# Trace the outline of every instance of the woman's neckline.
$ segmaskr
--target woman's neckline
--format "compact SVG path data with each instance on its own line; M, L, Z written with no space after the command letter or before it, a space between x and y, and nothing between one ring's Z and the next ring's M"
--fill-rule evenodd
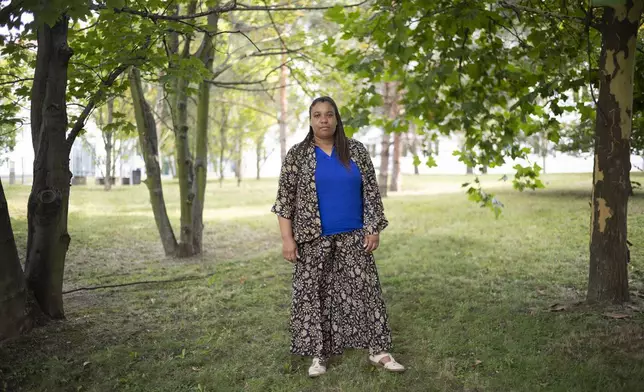
M315 147L316 148L320 149L324 154L330 157L331 156L332 156L335 150L335 145L332 145L331 151L330 153L326 151L325 150L325 149L320 146L316 144Z

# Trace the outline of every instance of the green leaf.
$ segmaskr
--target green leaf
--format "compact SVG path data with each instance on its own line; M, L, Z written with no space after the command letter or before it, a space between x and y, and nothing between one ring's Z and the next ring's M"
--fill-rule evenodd
M340 5L336 5L325 12L325 17L334 22L340 24L342 24L346 19L344 15L344 9L345 8Z

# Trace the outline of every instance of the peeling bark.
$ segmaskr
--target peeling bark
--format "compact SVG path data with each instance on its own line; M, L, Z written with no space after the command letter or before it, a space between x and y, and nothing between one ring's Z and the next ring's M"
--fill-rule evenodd
M593 175L589 280L587 296L588 302L605 302L622 303L629 300L627 263L629 262L629 252L627 238L627 211L628 199L631 192L630 173L630 135L632 123L633 79L635 64L635 43L643 4L642 0L634 1L630 0L621 5L605 8L601 25L602 35L602 47L600 61L600 88L595 133L595 168Z

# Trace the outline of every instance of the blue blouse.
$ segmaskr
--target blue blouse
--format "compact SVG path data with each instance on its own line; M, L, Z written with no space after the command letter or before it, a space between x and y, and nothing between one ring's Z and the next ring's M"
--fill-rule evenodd
M322 226L322 235L326 236L355 230L363 228L363 210L362 179L360 171L354 161L350 160L350 171L343 165L338 156L334 147L330 156L320 148L315 146L316 160L315 180Z

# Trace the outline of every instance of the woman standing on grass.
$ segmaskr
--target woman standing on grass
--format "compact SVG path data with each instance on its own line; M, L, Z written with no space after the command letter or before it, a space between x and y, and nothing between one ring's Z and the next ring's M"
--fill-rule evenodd
M304 141L292 147L288 152L281 169L277 199L271 210L277 214L283 242L283 257L294 264L293 291L290 326L292 336L291 353L314 357L308 375L314 377L326 373L326 364L331 355L341 355L344 348L368 348L370 362L394 373L406 370L388 352L391 345L391 333L373 254L379 244L379 234L388 224L384 215L382 202L371 158L363 144L346 136L337 106L330 97L321 97L314 100L309 109L310 129Z

